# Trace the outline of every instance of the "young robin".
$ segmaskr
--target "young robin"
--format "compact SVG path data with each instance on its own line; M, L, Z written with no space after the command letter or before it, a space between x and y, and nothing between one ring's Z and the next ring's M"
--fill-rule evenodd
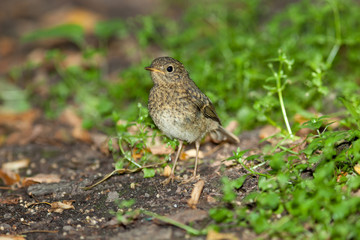
M196 85L189 75L182 63L170 57L159 57L152 61L151 65L144 68L151 72L151 77L153 81L154 85L150 91L148 103L149 113L155 124L162 132L170 138L175 138L179 140L179 146L169 178L163 183L167 183L175 178L174 172L184 141L191 143L195 141L196 153L195 165L193 175L190 180L195 179L197 170L199 148L201 139L208 133L217 140L227 140L234 143L239 143L238 137L224 129L212 103L209 99Z

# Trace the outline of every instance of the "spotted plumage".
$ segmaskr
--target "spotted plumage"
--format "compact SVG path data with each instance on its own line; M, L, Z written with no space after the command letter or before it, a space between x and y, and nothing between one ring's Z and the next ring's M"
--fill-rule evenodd
M196 172L198 156L198 152L201 140L207 133L211 133L221 140L228 140L235 143L240 142L237 137L223 128L213 105L210 100L196 85L190 78L188 73L182 63L170 57L161 57L154 59L150 66L144 69L151 71L151 75L154 85L150 92L148 104L149 113L155 124L164 134L171 138L175 138L179 140L180 144L170 177L174 178L174 169L184 141L191 143L195 141L196 151L196 160L194 172L194 177L196 176Z

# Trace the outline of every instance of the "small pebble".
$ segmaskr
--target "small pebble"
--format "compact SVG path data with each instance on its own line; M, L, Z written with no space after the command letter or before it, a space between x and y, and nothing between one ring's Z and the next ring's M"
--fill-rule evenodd
M115 191L111 191L113 192L109 192L107 198L106 202L113 202L117 200L119 200L119 193Z
M72 231L75 229L73 227L69 225L65 225L63 228L64 231Z
M4 223L0 225L0 230L3 231L6 229L10 229L12 227L8 224Z

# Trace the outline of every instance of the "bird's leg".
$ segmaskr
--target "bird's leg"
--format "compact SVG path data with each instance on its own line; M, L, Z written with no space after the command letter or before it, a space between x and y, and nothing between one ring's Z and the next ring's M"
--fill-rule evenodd
M185 184L192 181L198 180L199 176L197 176L197 172L198 158L200 145L200 141L197 141L195 142L196 152L195 164L194 169L193 176L188 179L181 182L181 184Z
M176 166L178 159L180 156L181 151L183 146L183 141L179 141L179 145L178 149L174 162L171 172L171 175L169 176L174 176Z
M175 174L174 175L175 171L175 170L178 159L180 156L181 151L183 146L183 141L180 141L179 139L179 144L178 149L173 165L170 175L166 180L162 182L164 184L162 185L167 185L170 181L174 181L172 180L176 179Z
M193 178L196 178L197 171L198 159L200 144L200 142L198 141L195 142L196 152L196 156L194 170L193 174Z

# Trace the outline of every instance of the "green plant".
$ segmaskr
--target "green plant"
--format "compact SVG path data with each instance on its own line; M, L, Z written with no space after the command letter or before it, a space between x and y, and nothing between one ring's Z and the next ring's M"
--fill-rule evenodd
M344 97L342 97L339 98L340 100L344 105L348 111L348 112L350 115L350 117L346 118L344 122L345 125L349 127L356 126L359 128L360 126L360 98L356 95L352 95L346 98Z
M124 224L122 225L127 225L131 223L138 218L138 217L140 213L139 209L136 209L134 210L130 208L135 204L135 200L132 199L128 200L124 200L118 203L118 211L116 212L110 212L115 215L119 223Z
M142 165L150 163L152 159L157 158L151 155L147 147L147 141L149 138L154 139L157 132L155 131L149 132L150 128L154 126L148 116L148 110L140 104L138 104L139 114L136 122L128 122L121 124L117 124L117 134L115 138L117 139L117 146L119 147L119 151L115 151L113 147L113 141L111 138L109 141L109 148L112 152L115 163L115 169L123 169L126 163L130 163L130 166L126 167L132 169L130 168L136 167L141 169ZM147 169L143 169L144 173L144 177L152 177L156 174L154 169ZM118 122L119 117L114 111L113 116L115 122ZM129 132L129 127L134 127L135 132ZM134 156L139 156L139 158L135 159Z
M235 180L223 179L223 200L232 206L233 210L221 207L210 210L210 215L215 221L245 227L248 223L256 233L266 233L270 236L276 236L282 238L313 238L317 239L340 238L352 238L360 233L358 228L348 226L359 226L358 215L358 209L360 205L360 198L354 195L354 191L358 190L360 186L360 178L354 170L354 165L360 161L358 153L360 130L340 131L326 131L327 125L322 131L318 130L324 126L324 118L317 118L305 123L302 127L316 130L317 135L308 135L309 145L300 152L280 151L274 154L262 156L270 168L267 174L261 174L254 171L248 171L253 175L259 175L258 186L259 190L248 195L242 200L243 204L238 207L234 202L236 195L232 189L241 187L243 178ZM238 151L232 158L242 163L243 153ZM345 148L340 146L347 144ZM273 224L267 224L270 220ZM307 172L311 173L310 177Z
M26 42L35 41L52 38L53 39L63 38L64 39L68 39L78 45L78 47L82 48L84 46L85 42L84 34L84 30L81 26L74 24L63 24L65 25L60 25L52 28L44 29L37 30L32 32L25 35L22 40Z
M268 90L268 94L267 98L260 99L255 103L254 108L261 113L265 115L269 122L276 126L277 126L274 120L270 119L270 117L266 116L266 112L272 111L274 106L273 102L269 104L269 101L273 101L272 94L277 93L281 110L286 127L287 131L291 138L294 137L290 126L285 107L283 96L283 92L285 89L285 87L288 83L287 75L285 73L284 68L285 66L289 72L292 68L293 63L294 65L294 61L287 58L286 54L279 50L278 53L278 58L269 60L269 61L278 63L278 69L276 72L274 69L273 63L271 63L268 65L272 72L272 76L266 79L266 83L267 82L275 81L275 86L267 85L262 86L267 90Z
M203 235L207 233L207 229L201 230L194 229L193 227L187 225L172 219L165 216L162 216L153 212L143 209L131 209L131 208L135 203L136 202L132 199L128 200L125 200L121 201L118 205L119 208L117 212L111 212L111 213L116 215L118 222L124 225L127 225L135 220L138 216L141 213L164 222L175 226L181 228L186 231L190 234L195 235Z

